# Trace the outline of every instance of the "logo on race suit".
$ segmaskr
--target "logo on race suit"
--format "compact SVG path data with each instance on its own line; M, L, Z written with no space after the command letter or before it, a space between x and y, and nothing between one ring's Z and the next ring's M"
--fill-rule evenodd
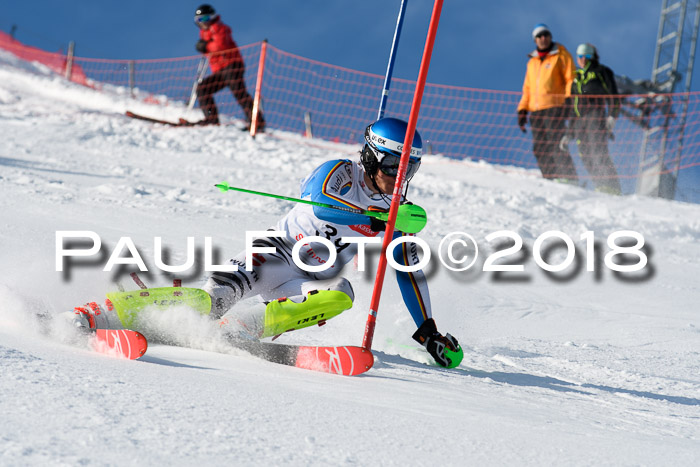
M351 175L346 171L337 170L333 175L332 183L330 188L337 193L343 194L342 191L344 188L352 183ZM347 192L347 190L344 191Z
M374 231L367 225L349 225L348 227L352 230L361 234L367 237L374 237L378 235L380 233Z
M344 195L348 193L350 190L352 186L352 181L348 182L340 188L339 193L340 195Z

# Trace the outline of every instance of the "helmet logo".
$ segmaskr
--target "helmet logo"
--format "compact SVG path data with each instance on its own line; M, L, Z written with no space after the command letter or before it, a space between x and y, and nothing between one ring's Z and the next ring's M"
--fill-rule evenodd
M373 143L385 146L387 144L387 140L384 138L379 136L372 132L370 132L370 139Z
M402 152L404 147L403 142L400 143L396 141L390 140L380 136L375 133L370 129L369 134L369 139L372 144L382 146L387 149L391 151ZM410 156L421 156L422 150L419 148L411 147Z

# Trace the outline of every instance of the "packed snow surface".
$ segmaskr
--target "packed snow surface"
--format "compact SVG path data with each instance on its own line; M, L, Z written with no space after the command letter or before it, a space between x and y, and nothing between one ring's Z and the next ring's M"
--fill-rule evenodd
M55 316L122 286L134 289L125 268L102 271L120 237L130 237L151 269L140 276L151 286L167 286L173 278L154 269L154 237L162 237L171 265L185 262L187 237L194 237L198 249L211 237L221 263L244 248L246 230L265 230L290 208L292 203L240 193L221 193L212 186L224 180L236 186L297 197L300 179L325 160L356 157L359 146L342 146L275 131L251 139L234 120L221 127L175 128L128 119L125 109L160 117L198 117L173 103L158 109L109 86L99 90L69 84L42 67L0 54L0 262L0 464L5 465L614 465L697 465L700 450L700 206L640 197L613 197L543 180L534 172L428 156L410 186L409 199L426 208L430 221L420 236L431 246L432 258L428 267L433 314L440 330L458 337L466 355L460 367L449 371L436 366L428 354L410 338L416 327L403 305L391 270L387 275L374 340L375 367L360 377L343 377L272 364L225 345L207 319L176 310L159 323L180 345L152 342L146 355L135 362L92 353L59 321L39 322L35 315ZM344 270L358 295L353 308L324 325L283 335L278 342L336 345L361 343L376 270L376 253L363 273L350 266ZM640 272L614 273L604 261L608 236L619 231L637 231L644 239L648 263ZM477 263L466 272L452 272L438 260L438 245L449 233L462 231L475 238L480 248ZM69 261L64 272L56 272L56 231L90 231L101 237L101 254ZM536 253L555 266L567 258L562 241L553 250L535 245L539 236L553 230L565 233L576 244L575 261L562 272L545 273L535 260ZM524 264L524 272L483 272L488 257L512 244L502 235L487 242L486 237L498 231L516 232L524 246L494 263ZM181 275L185 286L200 287L208 274L200 267ZM587 255L586 231L594 233L599 253L595 261Z

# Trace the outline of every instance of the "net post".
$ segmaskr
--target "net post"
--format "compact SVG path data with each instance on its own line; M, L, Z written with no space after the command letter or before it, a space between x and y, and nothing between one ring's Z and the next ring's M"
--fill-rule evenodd
M250 128L250 133L252 137L255 137L258 123L258 117L260 106L261 92L264 70L267 47L267 39L262 40L256 83L256 88L254 98Z

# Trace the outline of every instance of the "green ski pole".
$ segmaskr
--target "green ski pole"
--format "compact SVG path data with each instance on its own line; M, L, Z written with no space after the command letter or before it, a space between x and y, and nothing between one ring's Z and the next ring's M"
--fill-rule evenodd
M385 222L388 220L388 212L381 212L357 209L318 202L257 191L230 186L226 181L215 185L221 192L236 191L263 196L321 207L365 215L376 218ZM424 209L419 206L411 204L404 204L399 207L396 224L396 228L403 232L412 234L420 232L425 226L427 222L427 215Z

